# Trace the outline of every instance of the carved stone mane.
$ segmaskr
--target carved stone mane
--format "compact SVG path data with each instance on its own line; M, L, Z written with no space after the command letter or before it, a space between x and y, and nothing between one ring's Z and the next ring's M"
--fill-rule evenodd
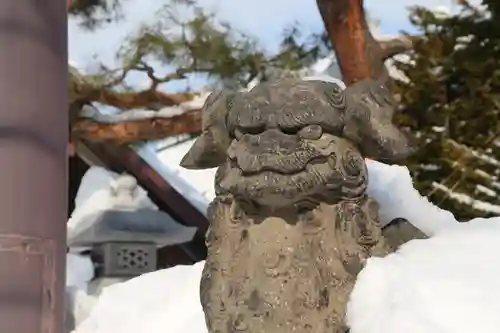
M364 156L386 160L401 158L411 152L406 138L391 122L394 109L390 93L376 81L359 82L342 91L336 84L319 81L303 81L291 78L276 82L259 84L249 92L235 93L221 92L212 94L205 103L203 114L203 132L180 164L184 167L194 169L218 167L215 181L216 197L209 209L210 226L207 238L208 253L201 284L201 299L209 332L214 333L246 332L251 333L322 333L343 332L345 308L353 283L365 259L374 255L384 255L391 250L382 237L378 219L378 204L365 194L368 179Z

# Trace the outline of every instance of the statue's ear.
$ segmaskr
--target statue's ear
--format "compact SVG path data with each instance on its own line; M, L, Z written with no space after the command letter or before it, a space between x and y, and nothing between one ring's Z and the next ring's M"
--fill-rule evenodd
M403 159L415 151L415 147L410 143L411 139L409 135L404 133L393 124L392 121L395 109L395 104L390 91L378 81L372 80L364 80L356 83L346 88L347 108L345 118L344 136L357 144L363 156L383 161L391 162Z
M227 157L227 150L231 142L231 138L227 127L226 120L229 110L230 102L235 95L227 92L221 91L210 94L205 103L201 111L202 115L202 133L195 141L193 145L183 158L180 165L187 169L205 169L217 167L223 163Z
M209 132L202 134L197 138L192 146L180 162L180 166L187 169L206 169L218 167L220 165L226 160L226 152L216 145L213 135Z

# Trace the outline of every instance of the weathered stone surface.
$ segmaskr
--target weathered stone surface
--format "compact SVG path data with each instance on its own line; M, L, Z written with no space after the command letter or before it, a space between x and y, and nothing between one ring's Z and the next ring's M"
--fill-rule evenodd
M378 204L365 194L368 179L364 155L387 159L401 157L411 152L406 138L391 122L393 109L384 89L374 81L359 83L343 91L333 83L287 79L277 82L260 84L249 92L234 94L225 104L224 112L204 123L204 132L181 164L189 168L219 167L215 178L216 198L210 207L209 217L211 223L207 237L208 254L201 284L201 302L206 315L207 325L210 333L233 333L237 332L260 333L322 333L345 332L344 319L345 307L356 276L368 256L387 254L392 250L383 237L378 218ZM209 105L204 112L216 114Z

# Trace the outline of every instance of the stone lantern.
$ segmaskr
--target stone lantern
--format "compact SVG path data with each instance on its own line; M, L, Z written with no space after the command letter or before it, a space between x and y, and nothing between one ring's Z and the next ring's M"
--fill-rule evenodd
M68 246L75 248L85 248L90 249L92 260L95 266L95 278L89 286L89 293L98 294L103 287L110 284L123 281L157 269L157 249L164 246L182 243L190 241L196 232L196 228L183 226L176 222L171 216L152 207L140 207L135 203L138 187L135 178L128 176L121 176L112 183L110 191L110 208L104 209L82 216L74 227L68 230Z

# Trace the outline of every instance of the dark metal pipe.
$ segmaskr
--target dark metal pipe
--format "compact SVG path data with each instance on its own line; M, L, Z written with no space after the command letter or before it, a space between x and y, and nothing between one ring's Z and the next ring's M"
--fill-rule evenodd
M67 25L66 0L0 0L0 333L63 333L63 316L65 261L67 174L67 161L66 148L68 140Z

